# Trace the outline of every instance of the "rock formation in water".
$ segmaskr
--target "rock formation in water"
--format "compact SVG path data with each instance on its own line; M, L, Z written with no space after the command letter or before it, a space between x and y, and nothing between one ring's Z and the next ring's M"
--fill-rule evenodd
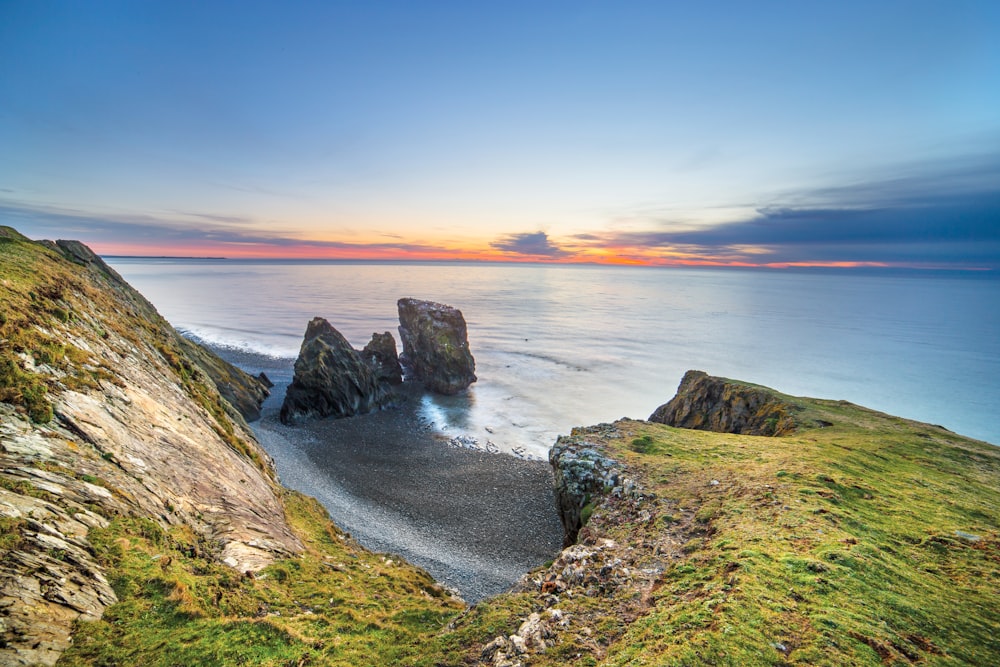
M676 427L728 433L769 436L785 435L794 431L797 425L793 414L796 408L788 398L768 388L711 376L701 371L689 370L684 376L674 397L667 403L658 407L649 418L650 421Z
M370 412L391 405L392 395L386 384L379 382L375 371L335 328L322 318L316 317L308 324L299 355L295 363L293 380L287 391L279 416L283 423L290 424L303 417L346 417Z
M373 333L371 341L367 344L361 352L362 359L371 366L374 371L378 382L393 385L398 385L402 383L402 371L397 353L395 340L390 332Z
M223 369L226 364L201 348L192 360L192 348L143 298L85 246L77 242L35 243L6 227L0 229L0 527L0 664L52 664L69 644L74 621L98 618L117 597L88 539L89 531L108 525L116 517L138 517L161 530L179 527L210 546L216 558L243 572L256 571L277 559L301 552L303 546L287 523L271 459L258 445L237 412L227 405L202 365ZM239 378L239 370L228 368L226 374Z
M398 300L399 328L403 351L401 362L409 375L418 380L430 390L447 395L453 395L465 389L476 380L474 359L469 349L466 323L460 310L442 304L410 298Z

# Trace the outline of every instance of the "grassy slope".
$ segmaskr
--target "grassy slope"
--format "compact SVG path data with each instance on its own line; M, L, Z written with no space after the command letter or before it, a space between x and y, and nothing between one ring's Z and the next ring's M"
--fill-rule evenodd
M535 665L588 664L618 665L785 664L829 665L928 664L1000 665L1000 448L959 437L943 429L884 415L842 402L790 398L803 407L803 419L832 423L779 438L708 433L627 420L617 424L622 436L604 440L605 447L659 497L649 522L620 525L606 506L597 506L588 528L592 538L599 536L635 546L663 543L666 534L682 545L643 603L642 615L632 624L606 622L604 642L574 624L550 649L530 662ZM514 631L525 610L542 610L537 593L523 593L471 614L460 626L458 644ZM594 597L562 598L559 609L593 622ZM605 609L629 610L626 600L603 601Z
M185 532L165 533L149 521L116 519L107 530L91 530L91 538L122 602L108 609L101 621L80 624L73 647L59 660L59 666L144 664L148 667L180 665L434 665L433 657L425 655L424 646L461 608L425 572L399 561L364 550L337 529L316 501L288 490L283 497L292 525L308 547L304 556L275 563L253 577L247 577L206 557L208 550Z

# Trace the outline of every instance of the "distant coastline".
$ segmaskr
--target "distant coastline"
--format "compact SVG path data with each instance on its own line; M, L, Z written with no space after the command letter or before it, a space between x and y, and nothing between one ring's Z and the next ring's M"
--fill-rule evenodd
M104 259L148 259L171 260L227 260L227 257L219 256L159 256L137 255L100 255Z

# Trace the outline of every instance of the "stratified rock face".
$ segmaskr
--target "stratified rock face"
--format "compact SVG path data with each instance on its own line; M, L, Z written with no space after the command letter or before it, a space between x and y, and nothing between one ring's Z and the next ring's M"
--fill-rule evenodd
M361 352L362 359L368 363L375 372L376 378L380 383L385 382L394 385L402 384L402 370L398 359L395 340L390 332L381 333L373 333L371 340Z
M439 393L453 395L465 389L476 380L474 359L469 349L466 323L460 310L442 304L409 298L398 300L399 328L403 350L401 361L413 377L423 383L425 387Z
M796 422L793 416L794 406L782 396L764 387L734 382L724 378L712 377L701 371L691 370L685 374L673 399L655 410L648 421L660 423L676 427L727 433L769 436L785 435L795 430Z
M293 381L288 388L280 414L281 422L289 424L303 417L345 417L370 412L389 405L392 397L386 386L378 382L375 371L348 342L345 338L324 319L317 317L308 324L303 343L296 361Z
M0 439L0 631L0 664L52 665L69 644L74 621L98 619L116 597L88 539L88 530L106 525L116 517L141 517L166 528L183 525L217 548L215 557L241 571L256 570L303 549L286 520L271 459L257 444L242 418L221 399L215 384L185 350L179 335L143 298L85 246L76 242L34 243L7 228L0 228Z

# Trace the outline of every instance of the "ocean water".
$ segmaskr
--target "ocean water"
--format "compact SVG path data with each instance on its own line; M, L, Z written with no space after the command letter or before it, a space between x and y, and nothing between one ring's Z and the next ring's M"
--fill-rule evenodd
M109 258L109 263L150 300L174 326L212 344L250 352L260 368L288 378L309 318L323 316L359 349L374 332L391 331L398 341L396 299L407 296L438 301L463 310L479 379L464 396L421 398L420 412L441 434L531 457L544 457L557 436L575 427L626 417L644 418L673 395L685 370L694 369L765 385L789 394L846 400L900 416L942 425L959 433L998 444L1000 436L1000 280L987 276L781 271L756 271L548 265L315 262Z

